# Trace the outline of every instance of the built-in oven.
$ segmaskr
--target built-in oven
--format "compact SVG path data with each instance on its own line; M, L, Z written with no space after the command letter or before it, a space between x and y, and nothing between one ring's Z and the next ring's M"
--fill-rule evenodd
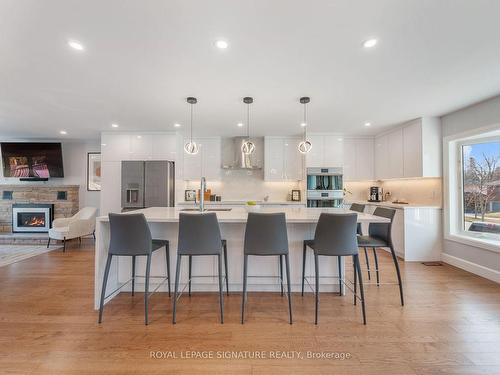
M343 189L343 170L339 167L333 168L307 168L307 207L341 207L343 203L343 198L344 194Z

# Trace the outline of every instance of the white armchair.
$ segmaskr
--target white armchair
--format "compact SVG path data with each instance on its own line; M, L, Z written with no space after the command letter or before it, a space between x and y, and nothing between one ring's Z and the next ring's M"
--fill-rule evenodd
M49 247L51 239L59 240L63 240L63 253L65 250L66 240L77 238L88 235L94 235L97 209L93 207L85 207L73 216L69 218L61 218L55 219L52 223L52 227L49 231L49 239L47 245Z

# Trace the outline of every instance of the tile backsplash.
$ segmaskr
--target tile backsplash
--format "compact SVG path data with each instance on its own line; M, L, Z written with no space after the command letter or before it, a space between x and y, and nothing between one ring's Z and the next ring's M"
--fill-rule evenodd
M287 200L292 189L301 189L302 200L305 200L305 181L279 182L270 182L264 181L264 170L222 170L221 181L207 181L207 187L211 189L213 194L221 195L223 200L263 200L267 195L270 201L283 201ZM410 179L375 181L345 182L346 194L346 200L367 200L370 186L381 186L385 192L391 192L388 201L403 200L416 204L442 205L442 178L422 178L420 179ZM199 181L186 181L178 185L184 189L199 189ZM184 190L178 192L179 201L184 200Z
M346 199L361 200L367 200L370 186L377 186L382 187L385 193L389 192L392 194L386 199L390 201L399 200L403 200L413 204L417 204L442 205L442 178L421 178L419 179L401 179L378 181L354 182L346 182L345 187L353 194L347 194Z
M304 195L305 182L300 181L284 182L272 182L264 181L264 170L223 170L221 174L221 181L207 181L207 187L212 190L212 194L222 195L222 200L263 200L267 195L270 201L284 201L288 199L288 196L292 189L300 189ZM185 189L199 189L199 181L184 181ZM183 196L179 200L183 200ZM306 198L302 195L302 199Z

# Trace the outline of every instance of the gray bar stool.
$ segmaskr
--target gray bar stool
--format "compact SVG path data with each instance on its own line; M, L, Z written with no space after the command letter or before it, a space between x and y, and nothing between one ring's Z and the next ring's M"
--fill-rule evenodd
M362 247L366 250L369 246L372 248L375 260L377 284L378 287L380 283L378 261L376 249L379 248L389 248L391 252L397 275L400 293L401 305L404 305L404 300L402 283L398 261L394 248L392 240L392 227L396 211L393 209L378 207L374 211L373 215L390 219L390 223L369 223L369 234L366 236L358 236L358 246Z
M137 256L146 256L145 293L144 297L145 307L145 324L148 325L148 309L150 270L152 252L164 247L166 254L166 261L167 275L162 282L157 288L158 289L164 281L168 280L168 291L170 297L170 265L169 240L162 240L152 239L151 233L144 214L117 214L109 213L110 237L110 243L101 292L101 296L99 314L99 323L101 323L102 319L107 281L113 256L132 256L132 296L134 295L135 289L135 269ZM125 284L118 289L122 288Z
M358 253L358 247L356 238L357 218L357 214L353 213L345 214L333 214L321 213L316 228L314 240L308 240L304 241L304 248L309 247L314 251L315 271L315 324L318 324L319 296L319 256L337 256L339 261L339 270L341 270L341 257L348 256L352 256L354 267L354 302L356 305L357 289L356 276L359 280L362 308L363 324L366 324L365 302L363 284ZM303 292L305 277L305 255L304 258L302 281L302 290ZM339 272L339 288L343 281L342 276Z
M363 213L365 209L365 205L363 204L352 203L350 209L352 211ZM367 270L368 280L371 280L370 264L369 261L368 250L364 247L364 252ZM362 234L363 236L361 223L357 223L357 233L360 237Z
M219 298L221 323L224 322L223 306L222 261L222 251L223 243L221 237L220 230L216 214L212 213L179 213L179 229L177 258L173 307L173 324L176 324L176 310L178 295L181 261L183 256L187 256L191 259L192 256L203 256L212 255L218 257ZM190 283L191 275L189 275L189 283Z
M223 239L221 241L222 245L224 260L225 277L226 287L226 293L229 297L228 268L227 245L227 240ZM190 254L189 258L188 269L188 279L189 277L188 286L188 295L191 296L191 290L192 268L192 257Z
M249 213L245 230L244 249L243 291L242 301L241 322L243 325L244 321L245 304L247 297L247 278L248 256L277 256L279 260L281 295L283 295L283 274L282 263L283 257L285 258L288 294L289 323L292 324L291 287L290 280L289 253L287 231L285 213Z
M361 213L363 213L365 209L365 205L364 204L352 203L349 210ZM357 233L358 235L362 235L362 230L361 223L357 223Z

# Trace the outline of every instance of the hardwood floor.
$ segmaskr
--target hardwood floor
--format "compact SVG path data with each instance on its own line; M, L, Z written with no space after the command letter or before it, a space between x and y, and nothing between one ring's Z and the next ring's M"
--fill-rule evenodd
M225 325L219 324L217 294L195 294L190 298L183 296L178 309L177 325L171 325L171 301L165 293L158 293L151 298L150 326L143 325L143 294L121 294L106 307L103 325L97 325L97 314L93 309L93 278L94 262L92 241L85 240L81 248L73 241L65 254L57 250L0 269L0 374L167 374L333 374L500 374L500 288L497 284L449 266L435 267L414 263L401 263L405 286L406 306L400 307L397 285L366 286L368 325L362 326L360 306L353 307L351 293L344 297L326 293L321 295L319 326L314 326L314 301L311 293L304 297L293 294L294 325L287 324L287 302L277 294L262 293L249 295L245 326L240 324L240 293L225 298ZM179 357L192 351L211 351L216 358L219 352L260 352L267 359L219 359L151 358L151 351L158 357L172 351ZM395 281L395 274L390 259L381 252L382 281ZM307 351L318 353L338 353L349 356L344 359L307 359ZM290 351L301 352L304 358L268 358L272 355L290 355Z

